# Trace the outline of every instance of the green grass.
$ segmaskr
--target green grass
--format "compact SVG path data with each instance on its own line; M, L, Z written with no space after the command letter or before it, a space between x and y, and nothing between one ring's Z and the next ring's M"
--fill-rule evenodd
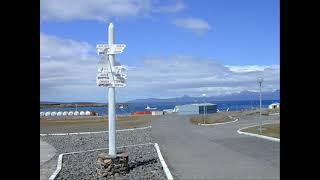
M262 133L261 135L277 138L281 139L280 138L280 125L279 123L277 124L270 124L262 125ZM245 129L241 130L244 132L247 132L255 134L260 134L259 127L260 126L256 126L252 127Z
M205 119L204 121L204 118L203 114L201 115L197 115L191 118L190 121L192 123L198 125L199 123L203 124L205 121L205 124L211 124L227 122L232 121L234 120L228 117L229 116L235 116L239 114L241 112L218 112L220 113L206 114Z
M102 118L100 117L94 117L92 118L87 118L89 119L84 118L78 119L58 119L40 118L40 128L47 128L72 127L90 127L98 130L100 129L102 130L108 128L108 121L107 117ZM138 127L148 126L151 125L151 120L159 118L159 116L156 116L147 115L143 116L118 116L117 119L117 129L137 128Z
M279 113L280 113L280 109L268 109L268 114Z

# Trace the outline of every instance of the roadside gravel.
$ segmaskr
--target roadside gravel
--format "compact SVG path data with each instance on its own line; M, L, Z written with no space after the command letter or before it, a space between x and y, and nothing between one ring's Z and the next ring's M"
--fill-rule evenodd
M142 146L128 147L129 155L129 165L130 171L125 175L116 174L115 177L108 177L107 179L114 179L112 178L121 179L166 179L165 175L155 149L153 145L144 145ZM105 152L108 150L100 150L98 151L86 152L75 154L64 155L63 158L62 170L61 170L56 179L60 180L65 179L105 179L97 176L96 169L99 166L96 164L97 158L99 153Z
M130 172L125 175L117 175L116 179L166 179L166 178L156 151L156 150L152 144L150 145L146 145L132 146L127 148L129 152L129 162ZM40 136L40 139L52 145L57 151L56 156L61 153L65 153L90 150L97 149L108 148L108 133L100 133L96 134L69 135L57 136L52 135L44 136ZM96 176L96 168L98 167L96 163L98 154L102 152L108 152L108 150L103 150L64 155L63 160L62 168L56 179L105 179ZM152 143L151 128L141 129L129 131L117 132L117 147L131 145L143 144L148 143Z
M81 151L96 149L104 148L108 148L108 133L100 133L96 134L90 134L74 135L52 136L54 135L43 136L39 137L43 140L55 147L59 154L62 153ZM118 147L120 146L149 143L152 142L151 131L151 127L146 129L139 129L131 131L124 131L116 133L117 142L116 146Z

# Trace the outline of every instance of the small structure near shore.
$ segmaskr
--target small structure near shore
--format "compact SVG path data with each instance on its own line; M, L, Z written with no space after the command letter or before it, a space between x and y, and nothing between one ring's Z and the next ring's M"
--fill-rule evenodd
M153 116L156 115L163 115L163 111L151 111L151 113Z
M95 112L85 111L73 111L75 112L71 111L67 112L69 111L60 111L56 112L54 111L52 112L40 112L40 117L47 116L96 116L99 115Z
M280 107L280 103L273 103L269 105L268 108L271 109L279 109Z

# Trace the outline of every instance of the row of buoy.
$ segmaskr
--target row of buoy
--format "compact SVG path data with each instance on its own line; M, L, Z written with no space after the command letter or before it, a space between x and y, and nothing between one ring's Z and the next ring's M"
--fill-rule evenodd
M94 112L86 111L73 111L75 112L71 111L67 112L69 111L60 112L62 111L56 112L52 111L54 112L40 112L40 116L80 116L78 115L83 116L87 116L94 115Z

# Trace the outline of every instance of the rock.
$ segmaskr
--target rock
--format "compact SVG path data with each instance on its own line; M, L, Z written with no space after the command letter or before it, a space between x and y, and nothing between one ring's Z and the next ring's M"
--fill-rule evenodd
M102 153L98 155L98 158L102 158L103 160L107 158L108 156L108 154L106 153Z
M108 177L108 172L106 172L101 175L104 177Z
M120 174L119 173L115 173L114 177L117 177L115 178L119 177Z
M105 159L103 162L107 165L111 165L112 164L112 160L110 159Z
M111 170L112 166L108 166L106 170L106 172L109 172Z

